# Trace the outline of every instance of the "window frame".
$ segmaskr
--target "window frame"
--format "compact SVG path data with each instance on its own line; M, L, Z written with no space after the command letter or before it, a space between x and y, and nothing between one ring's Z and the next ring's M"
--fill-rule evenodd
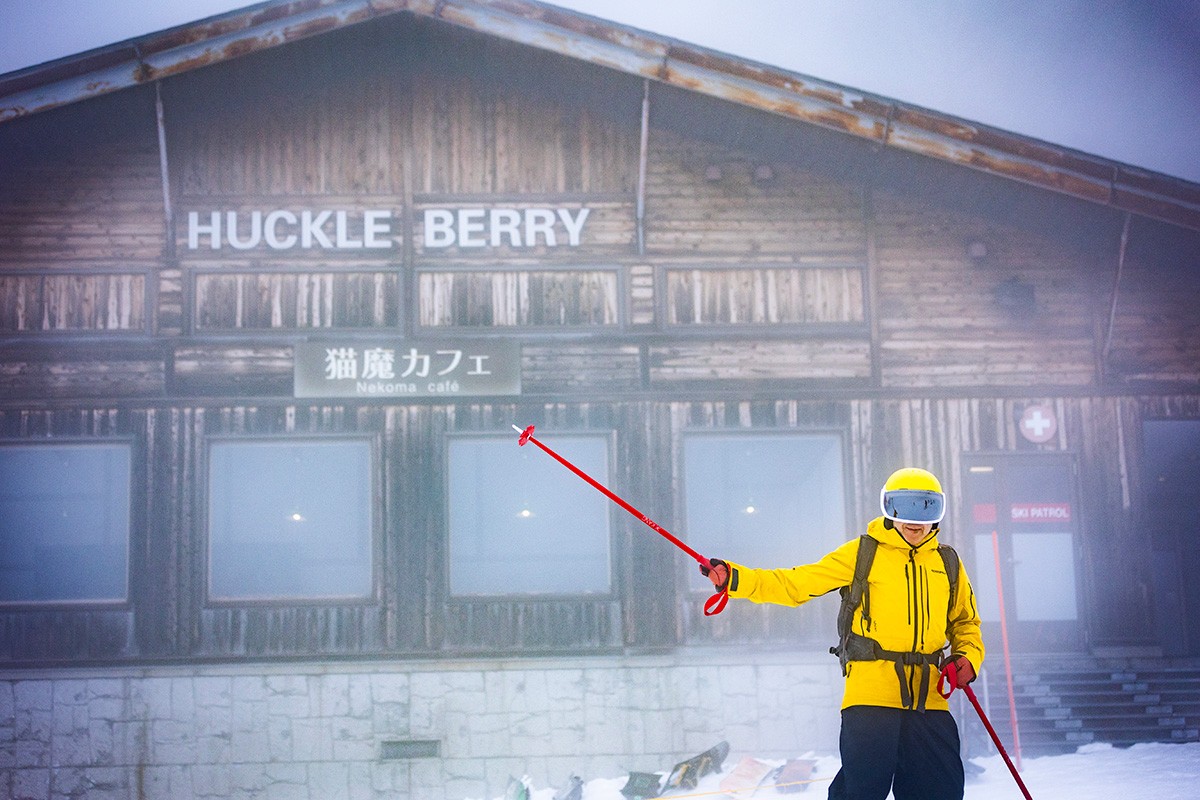
M378 434L323 433L285 434L238 434L218 433L204 436L202 462L198 472L204 479L197 481L200 558L202 569L198 582L202 585L202 608L209 609L270 608L376 606L382 603L384 559L383 536L382 470L380 460L381 449ZM357 596L339 595L333 596L230 597L214 596L212 592L212 514L213 490L211 478L212 445L229 442L242 444L265 443L309 444L365 442L368 446L370 497L369 507L370 567L371 585L368 594Z
M492 431L455 431L446 433L444 437L443 474L444 478L443 502L445 547L443 560L444 578L443 600L449 604L467 605L485 603L510 603L514 604L571 602L598 603L619 601L621 597L618 540L618 527L614 514L617 506L605 497L606 510L609 584L608 592L585 593L543 592L492 594L455 594L451 584L451 570L453 559L451 540L450 515L452 501L450 489L450 445L453 440L480 440L487 439L501 441L512 438L512 447L518 447L516 432ZM538 430L538 438L546 437L551 441L556 437L588 437L604 440L608 475L600 476L589 473L596 481L610 488L615 466L615 430L563 429L550 428L548 433ZM571 480L582 480L572 474ZM566 468L562 467L564 474L570 474ZM570 454L560 454L569 460ZM548 454L542 453L542 457L551 458Z
M128 611L134 607L135 575L135 531L143 527L135 488L138 484L137 438L131 435L119 435L108 437L56 437L52 439L0 438L0 447L66 447L123 446L128 456L127 486L127 529L125 535L125 557L124 598L96 599L19 600L9 601L0 600L0 610L5 612L27 610L107 610Z

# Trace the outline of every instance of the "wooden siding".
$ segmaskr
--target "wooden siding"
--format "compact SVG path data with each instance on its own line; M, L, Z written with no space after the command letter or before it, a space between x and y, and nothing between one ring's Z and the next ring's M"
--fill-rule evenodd
M408 142L399 87L391 80L363 80L366 68L388 71L384 53L359 53L363 60L336 56L326 43L312 41L254 56L251 63L234 62L188 73L163 94L171 136L170 149L180 195L191 197L401 195L405 180L404 161L393 157Z
M991 385L1028 385L1083 386L1095 384L1095 316L1097 292L1091 259L1053 239L994 223L985 227L980 220L928 206L913 198L881 194L876 199L877 286L882 380L885 386L925 387ZM1011 310L996 299L997 288L1013 279L1026 283L1034 293L1034 305L1026 310ZM991 250L985 263L976 266L966 255L967 244L975 238L988 242Z
M57 267L76 269L83 265L130 267L135 263L156 263L163 255L164 217L157 149L145 133L153 134L153 120L144 120L149 129L127 141L79 143L73 147L53 148L45 153L22 153L0 160L0 269L53 269Z
M850 254L862 257L866 243L861 191L857 187L793 167L780 160L684 139L669 131L653 129L650 139L651 148L647 184L647 252L658 254L685 254L738 255L779 259L783 257L801 258L815 254ZM771 179L755 181L755 170L762 165L772 169ZM720 177L712 181L706 177L709 167L719 170Z
M523 94L503 78L456 77L442 72L422 72L413 82L413 112L414 192L420 194L460 194L621 193L631 197L637 176L637 105L631 101L624 124L615 124L610 110L594 110L564 92L555 98ZM511 62L496 71L511 76L517 72Z
M418 278L418 292L420 297L419 324L426 327L462 326L467 327L510 326L613 326L618 324L618 275L612 270L535 271L491 270L486 272L443 272L421 271Z
M722 270L667 268L664 289L668 300L667 323L672 324L750 324L855 323L864 319L861 269L822 268L749 268Z
M1140 254L1130 258L1115 289L1116 297L1106 374L1122 383L1148 385L1200 384L1200 251L1188 253L1175 253L1152 260ZM1104 289L1111 291L1114 281L1101 284ZM1115 257L1110 266L1115 274ZM1111 301L1111 294L1104 300Z
M951 502L943 535L974 564L973 542L957 533L964 526L964 456L974 453L1065 453L1080 461L1080 582L1085 598L1083 623L1094 643L1145 641L1150 630L1150 599L1139 589L1150 576L1149 553L1135 524L1138 470L1141 419L1198 417L1200 408L1194 395L1169 398L1059 397L802 401L793 399L668 402L528 403L428 405L250 403L120 409L103 406L40 411L0 408L0 438L27 442L118 437L133 442L132 608L22 611L0 609L0 657L8 661L288 655L395 655L545 652L603 652L622 647L666 647L686 641L823 643L833 634L829 608L819 605L796 610L736 604L714 621L702 618L699 600L686 589L690 564L629 514L614 513L613 573L618 594L612 599L578 598L455 600L447 596L445 462L449 434L503 434L512 423L535 424L550 444L558 431L614 432L611 487L668 530L681 530L683 486L680 470L683 434L694 431L843 431L846 437L847 538L875 515L878 487L896 463L922 463L940 475ZM376 443L375 471L380 493L375 600L332 605L298 603L206 605L205 457L210 438L279 436L292 439L331 435L371 437ZM1024 406L1050 402L1061 422L1057 438L1038 446L1025 441L1016 428ZM52 631L40 628L54 618L65 623Z
M146 328L147 276L143 273L64 274L32 273L0 274L0 332L96 331L142 332Z
M562 344L548 346L528 344L522 347L522 388L525 393L550 395L589 394L637 390L641 384L641 365L640 348L634 345L584 345Z
M399 275L395 272L283 272L251 273L219 271L195 273L193 289L195 329L199 331L339 329L395 328L400 321L400 296Z
M865 340L831 338L808 341L685 342L650 346L648 359L651 384L664 385L679 382L767 380L827 380L866 379L870 375L869 343Z
M294 363L292 347L242 344L224 345L197 345L177 346L173 351L173 383L175 391L184 396L275 396L292 395Z
M0 383L3 387L2 398L13 401L38 402L45 400L63 400L70 401L89 398L161 397L164 392L167 378L164 360L159 349L142 345L122 347L75 346L67 349L51 346L18 346L0 347Z

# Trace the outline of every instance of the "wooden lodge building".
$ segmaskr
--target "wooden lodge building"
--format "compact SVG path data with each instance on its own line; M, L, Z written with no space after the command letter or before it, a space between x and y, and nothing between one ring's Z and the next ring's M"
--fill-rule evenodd
M1200 681L1200 558L1194 509L1200 465L1200 185L526 0L299 0L270 3L0 77L0 795L11 797L493 797L524 773L538 786L662 769L725 738L735 754L781 758L835 747L841 682L832 645L834 599L793 609L737 604L708 619L694 561L516 434L524 428L702 553L769 567L808 562L865 528L890 470L916 464L938 473L951 501L942 536L963 554L986 619L993 719L1006 718L1002 617L1016 686L1044 699L1019 708L1027 749L1132 739L1197 740L1200 702L1169 692ZM1048 680L1066 671L1125 694L1122 721L1089 715Z

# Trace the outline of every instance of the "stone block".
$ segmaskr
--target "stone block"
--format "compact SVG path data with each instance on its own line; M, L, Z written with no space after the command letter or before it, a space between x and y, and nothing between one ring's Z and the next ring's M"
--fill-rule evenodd
M267 764L264 768L268 780L266 794L267 800L317 800L309 795L307 783L307 769L305 764Z
M407 704L410 700L410 692L409 675L400 673L374 673L369 676L371 699L374 704L387 703L398 703Z
M347 800L351 796L350 787L349 766L344 763L334 763L324 762L307 764L307 782L310 795L314 800L318 798L322 800Z
M334 757L330 720L322 718L301 718L291 720L291 758L283 760L306 761L327 761Z
M342 674L332 674L313 679L319 698L318 715L326 717L341 717L350 715L350 679L348 675Z
M350 717L331 720L333 752L335 760L344 762L351 761L370 761L376 757L377 748L370 720Z
M231 797L233 785L231 771L228 765L204 764L193 766L190 772L192 797L198 800L209 798L213 800L222 800Z
M53 708L53 682L45 680L34 680L32 681L18 681L13 688L16 711L37 712L50 712Z
M16 769L12 774L11 796L12 800L47 800L50 792L50 769Z
M151 763L158 765L183 765L197 763L198 759L195 730L190 723L166 719L156 719L151 722L149 746Z
M384 737L399 738L407 737L409 732L409 706L407 702L401 703L386 702L382 703L375 703L372 710L372 730L374 734Z
M221 676L205 676L193 678L194 699L197 709L226 708L231 706L233 701L232 678Z

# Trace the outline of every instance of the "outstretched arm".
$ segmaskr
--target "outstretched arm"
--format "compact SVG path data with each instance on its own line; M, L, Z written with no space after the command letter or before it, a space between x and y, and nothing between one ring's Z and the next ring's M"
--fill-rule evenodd
M740 597L754 602L796 606L848 584L852 581L859 539L855 537L814 563L781 569L755 569L717 559L710 559L710 566L701 565L700 570L719 589L728 586L730 597Z

